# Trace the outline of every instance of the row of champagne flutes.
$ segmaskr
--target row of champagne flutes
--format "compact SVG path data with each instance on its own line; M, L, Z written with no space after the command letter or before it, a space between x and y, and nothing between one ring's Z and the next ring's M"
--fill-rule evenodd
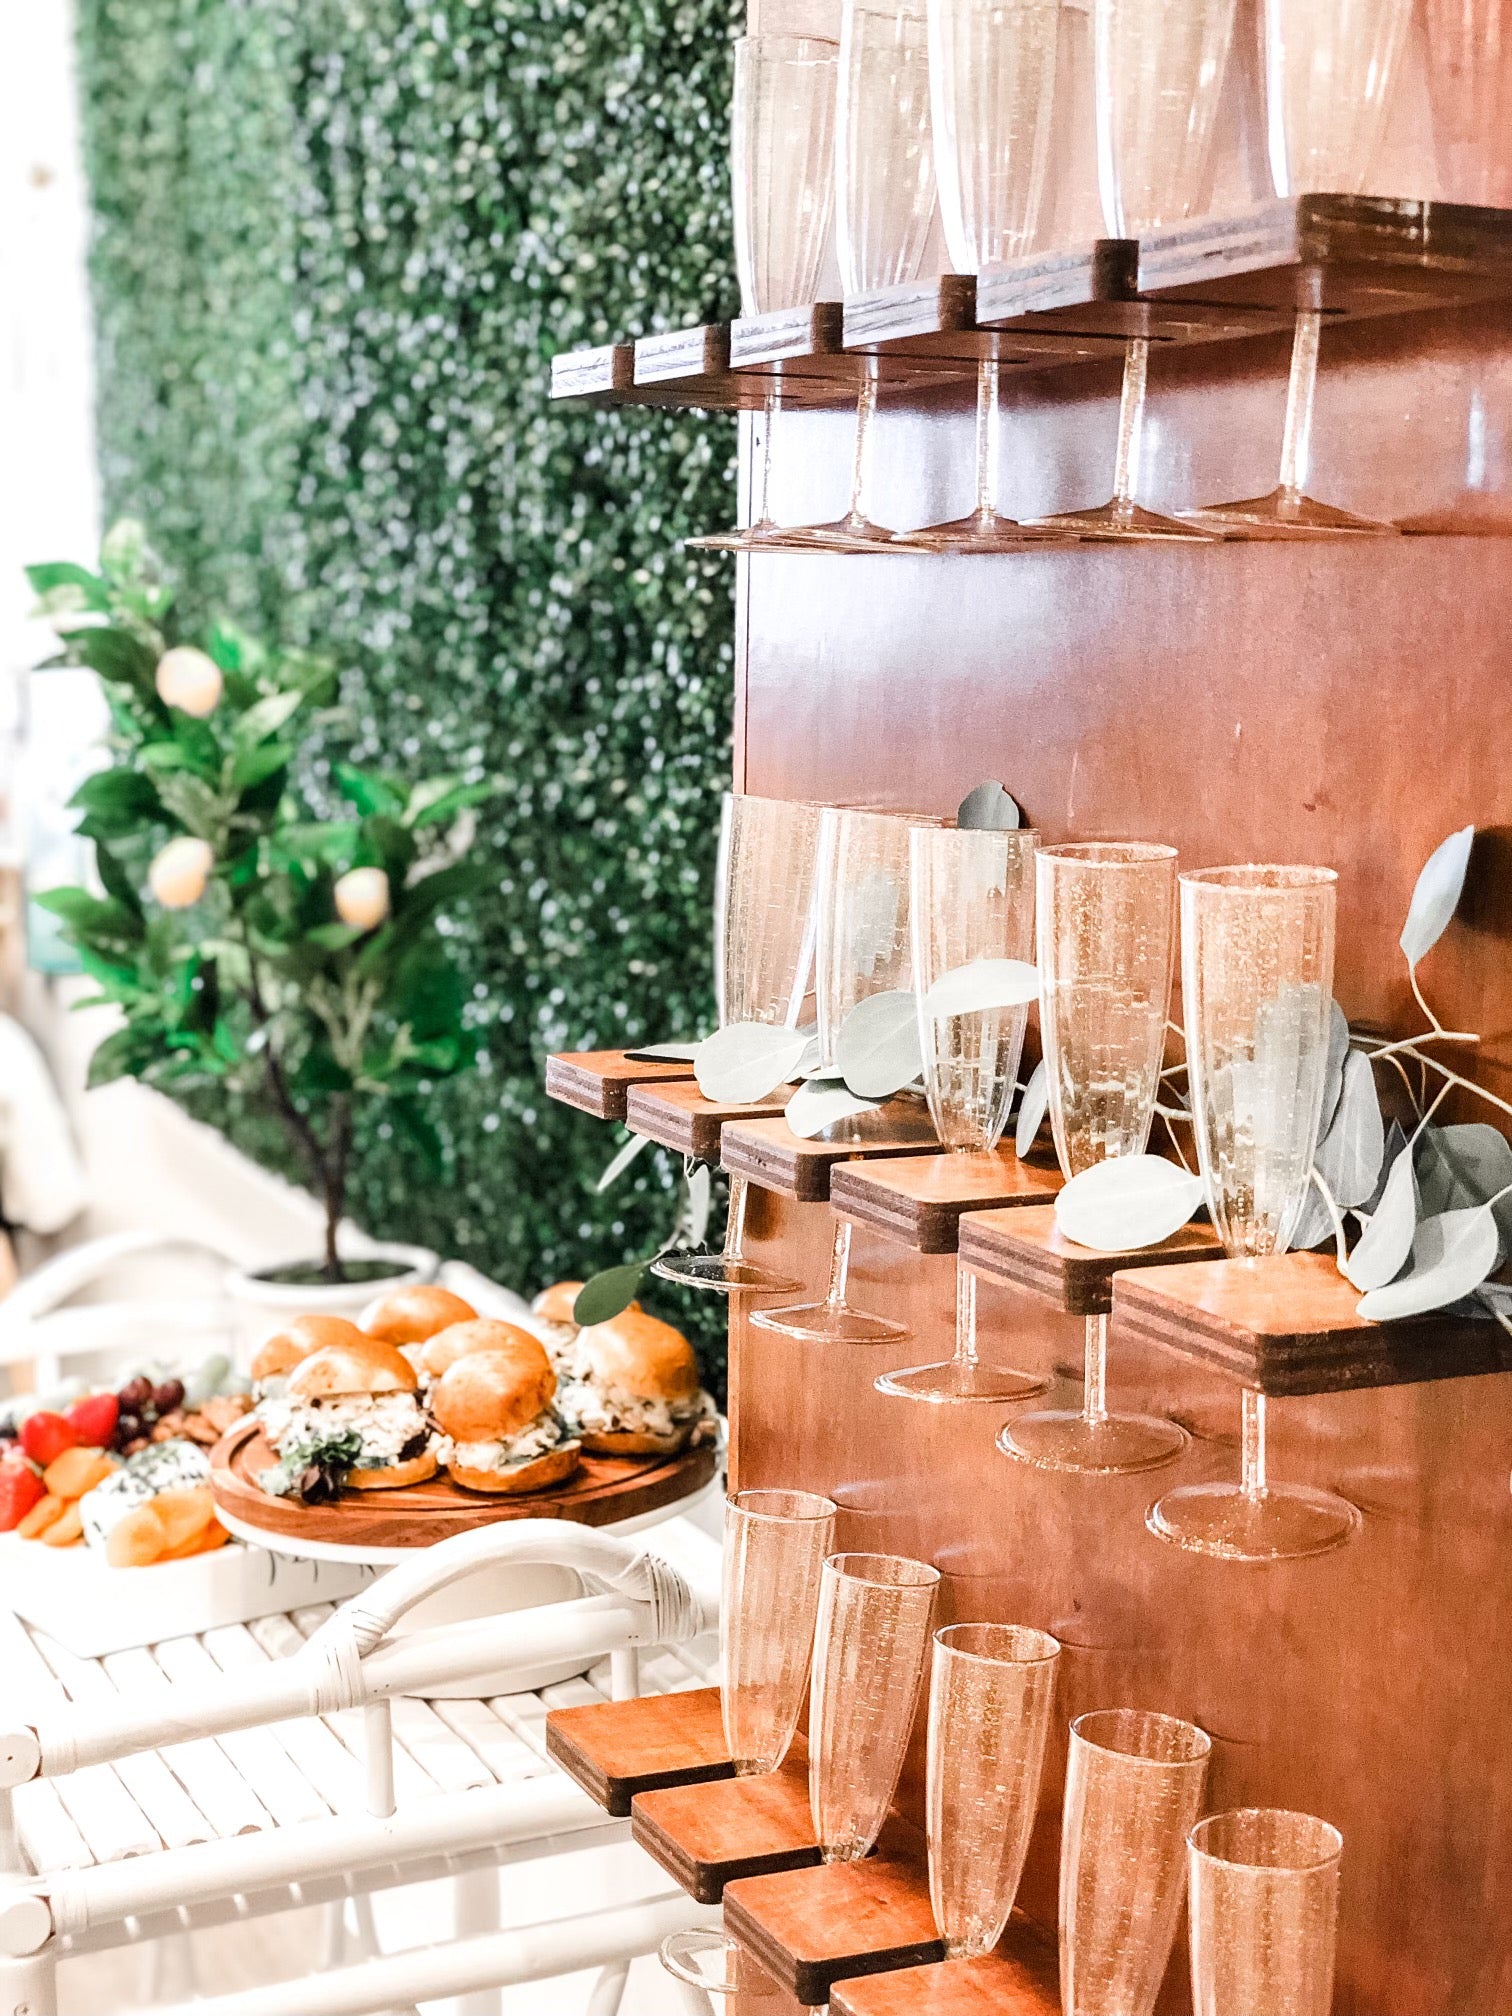
M1055 1702L1059 1642L1043 1630L1015 1623L961 1622L931 1631L940 1574L931 1564L897 1555L833 1552L834 1501L793 1490L740 1492L726 1504L721 1630L723 1722L737 1775L774 1772L788 1754L808 1689L809 1808L824 1861L860 1861L878 1842L898 1785L922 1690L929 1682L925 1807L929 1886L937 1932L949 1959L990 1953L1007 1929L1035 1825ZM1070 1724L1062 1829L1059 1914L1062 2005L1068 2016L1150 2016L1170 1957L1183 1899L1190 1882L1190 1960L1196 2016L1326 2016L1331 2005L1341 1837L1329 1823L1304 1813L1252 1807L1202 1818L1211 1739L1191 1722L1149 1710L1118 1708L1083 1714ZM668 1970L704 1988L735 1994L742 1987L740 1948L714 1932L674 1934L661 1951Z
M1286 1251L1308 1196L1324 1097L1334 953L1336 877L1329 868L1247 865L1179 873L1175 848L1148 842L1096 842L1044 847L1031 829L972 829L871 811L728 794L723 811L716 922L721 1020L798 1023L814 952L821 1070L832 1062L844 1019L872 996L911 992L925 1101L945 1152L985 1154L1002 1142L1018 1080L1030 1000L1037 995L1051 1132L1064 1178L1147 1149L1162 1085L1179 909L1188 1108L1208 1210L1228 1256L1250 1261ZM1151 1529L1173 1544L1230 1559L1267 1560L1319 1553L1351 1537L1359 1514L1338 1495L1268 1477L1264 1395L1244 1389L1241 1481L1177 1487L1151 1509ZM1039 1468L1107 1475L1153 1470L1184 1452L1186 1432L1165 1417L1110 1409L1106 1397L1107 1318L1088 1318L1082 1407L1019 1412L998 1438L1004 1455ZM976 1319L976 1276L958 1261L955 1351L950 1360L889 1370L875 1382L885 1395L939 1404L1022 1403L1045 1392L1044 1377L982 1359ZM853 1307L847 1294L853 1226L839 1214L829 1284L821 1300L755 1311L755 1327L811 1343L894 1345L909 1333L894 1317ZM744 1181L735 1178L724 1252L667 1258L659 1270L691 1286L784 1293L796 1288L743 1253ZM864 1121L837 1136L863 1142Z
M736 257L745 314L804 306L816 297L832 233L847 298L919 278L937 205L952 270L967 275L1042 247L1049 228L1046 182L1057 82L1060 0L842 0L840 41L758 34L737 43L732 138ZM1322 314L1314 302L1297 314L1277 487L1267 495L1165 516L1136 503L1149 347L1143 335L1127 342L1112 497L1106 504L1018 524L997 510L999 362L991 341L979 362L975 506L964 518L898 533L874 521L867 504L869 442L878 389L878 358L863 360L849 510L825 524L780 525L771 513L771 447L782 382L774 375L767 399L756 518L747 528L690 542L728 548L1009 551L1041 541L1361 536L1396 528L1316 501L1306 494ZM1234 40L1237 0L1092 0L1097 173L1106 231L1124 239L1199 215L1211 199L1214 137ZM1269 166L1277 193L1357 193L1369 186L1400 77L1414 0L1265 0L1263 36ZM1512 106L1512 44L1500 33L1497 9L1474 0L1432 0L1425 42L1440 147L1471 197L1512 201L1512 154L1502 125Z

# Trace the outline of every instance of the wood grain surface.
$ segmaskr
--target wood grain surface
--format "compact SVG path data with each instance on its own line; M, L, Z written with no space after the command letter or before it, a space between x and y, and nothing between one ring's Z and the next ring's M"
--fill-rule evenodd
M724 1734L718 1687L551 1710L546 1719L547 1752L613 1817L628 1817L636 1794L672 1785L699 1783L735 1776Z
M919 1102L899 1100L836 1127L822 1139L806 1139L795 1134L782 1117L726 1123L721 1132L721 1163L728 1173L747 1176L753 1183L802 1202L825 1201L838 1165L915 1155L922 1145L937 1146L936 1131Z
M830 2016L1061 2016L1057 1942L1016 1913L1002 1943L992 1954L836 1982L830 1996Z
M632 1131L643 1134L675 1152L692 1155L701 1160L717 1162L721 1151L721 1132L725 1122L780 1117L793 1088L784 1086L769 1100L740 1105L717 1104L704 1098L694 1082L656 1086L632 1086L627 1096L626 1123Z
M945 1952L935 1926L921 1841L915 1837L920 1853L907 1860L895 1859L886 1849L859 1862L838 1863L733 1881L724 1892L725 1927L779 1985L787 1988L802 2005L819 2006L827 2001L834 1981L942 1959Z
M820 1855L809 1806L807 1748L800 1736L776 1772L651 1791L634 1797L631 1808L633 1838L700 1903L718 1903L726 1884L738 1878L818 1865Z
M561 1518L596 1527L671 1505L698 1490L714 1476L718 1452L708 1444L668 1457L633 1458L586 1455L574 1477L544 1490L499 1498L467 1491L452 1482L443 1469L425 1483L386 1490L347 1490L331 1503L311 1506L261 1491L256 1479L276 1461L254 1416L237 1424L211 1451L211 1485L217 1504L239 1522L273 1535L360 1548L421 1547L486 1524L521 1518Z
M634 1085L671 1083L692 1080L693 1070L689 1063L635 1059L622 1050L555 1054L546 1059L545 1088L550 1097L599 1119L624 1120L628 1090Z
M915 1156L883 1163L838 1166L831 1179L830 1196L835 1210L921 1253L936 1254L956 1251L963 1214L1006 1216L1054 1197L1063 1182L1057 1167L1042 1161L1021 1161L1010 1147L985 1154L965 1153Z
M1107 1314L1112 1307L1113 1277L1119 1269L1145 1269L1222 1257L1222 1247L1209 1224L1191 1223L1160 1245L1128 1253L1099 1252L1066 1239L1058 1230L1054 1208L1039 1206L1030 1209L973 1213L962 1229L960 1249L962 1259L982 1276L1025 1288L1072 1314L1085 1316Z

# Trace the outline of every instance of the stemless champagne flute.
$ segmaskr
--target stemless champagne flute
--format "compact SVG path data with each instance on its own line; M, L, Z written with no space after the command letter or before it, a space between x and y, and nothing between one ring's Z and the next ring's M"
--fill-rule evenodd
M929 0L930 78L936 166L947 247L954 272L978 273L984 265L1016 258L1031 248L1038 228L1049 149L1060 0ZM1000 435L999 364L995 339L978 362L975 509L963 518L899 535L900 543L932 550L1004 551L1058 536L1020 525L995 508Z
M1099 186L1106 227L1112 236L1129 238L1198 213L1208 198L1212 168L1212 143L1232 39L1235 0L1093 0L1094 78ZM1140 507L1136 501L1150 342L1138 335L1127 344L1118 426L1114 494L1108 504L1035 522L1096 539L1189 539L1217 534Z
M1032 956L1036 833L1030 830L997 831L914 828L911 833L911 927L914 979L928 1106L941 1144L949 1152L988 1152L998 1144L1008 1119L1027 1021L1027 1001L994 1000L991 982L1002 961L1028 962ZM976 1276L958 1262L955 1354L950 1360L891 1372L876 1382L878 1390L900 1397L936 1402L997 1402L1027 1398L1043 1391L1047 1381L1019 1371L981 1365L977 1353Z
M1337 875L1326 868L1250 865L1184 873L1181 878L1184 1019L1193 1125L1209 1211L1227 1255L1251 1265L1287 1250L1308 1193L1319 1126L1328 1043L1334 950ZM1360 1515L1348 1501L1319 1489L1270 1482L1265 1464L1265 1395L1245 1387L1243 1397L1241 1482L1182 1486L1164 1496L1148 1515L1151 1531L1191 1551L1230 1559L1262 1561L1320 1553L1351 1537Z
M730 160L736 262L743 314L749 316L804 306L815 300L834 209L834 150L837 44L816 38L761 34L742 37L735 44ZM690 539L689 546L719 550L756 550L782 542L782 530L770 516L769 495L772 442L781 391L780 376L774 375L766 389L757 517L750 526Z
M1307 1814L1276 1809L1242 1809L1210 1817L1191 1830L1189 1841L1191 1979L1194 2016L1329 2016L1332 2000L1342 1835L1327 1822Z
M927 32L922 0L843 0L836 132L837 252L846 297L915 280L922 264L937 196L931 146ZM858 397L850 499L847 511L837 520L793 530L787 543L857 551L888 545L894 534L871 519L864 505L869 451L877 400L879 361L873 354L865 359Z
M1067 845L1038 851L1037 943L1041 1025L1053 1136L1062 1172L1069 1179L1111 1156L1144 1154L1155 1111L1163 1058L1175 941L1177 850L1164 845L1114 842ZM1084 1401L1080 1411L1038 1410L1019 1415L998 1438L1002 1452L1046 1469L1125 1474L1173 1461L1188 1439L1179 1425L1160 1417L1106 1411L1107 1317L1086 1319Z
M909 823L908 817L849 808L826 808L820 817L817 870L816 997L821 1064L834 1066L839 1032L851 1010L879 993L911 989L912 965L909 925ZM765 1310L751 1318L758 1327L810 1341L876 1344L905 1337L908 1326L852 1308L846 1296L853 1232L852 1220L836 1212L830 1277L823 1301Z
M1412 0L1265 0L1264 41L1267 130L1272 177L1278 196L1322 192L1354 194L1365 190L1378 154L1412 11ZM1306 495L1322 318L1314 277L1303 271L1298 284L1314 293L1297 314L1288 382L1278 487L1266 495L1184 514L1190 522L1235 539L1380 535L1396 528L1322 503Z
M809 1725L809 1781L812 1818L824 1862L861 1860L874 1846L898 1783L926 1669L931 1617L940 1572L926 1563L900 1556L856 1553L832 1556L823 1566L812 1670Z
M791 1746L808 1682L823 1565L831 1547L837 1507L832 1499L801 1491L753 1490L728 1497L725 1509L720 1626L721 1652L721 1710L726 1743L738 1777L777 1770ZM720 1931L696 1929L672 1934L659 1950L663 1966L676 1977L717 1995L733 1995L741 1990L741 1949Z
M813 905L819 807L731 792L723 796L715 891L715 990L720 1028L746 1021L795 1027L808 989L813 951ZM722 1252L663 1255L652 1267L657 1275L684 1285L722 1294L747 1289L789 1293L799 1284L743 1257L746 1180L737 1176L730 1178L728 1221Z
M963 1623L935 1632L927 1754L927 1833L932 1909L948 1958L977 1956L991 1951L1003 1934L1016 1896L1035 1818L1054 1694L1059 1642L1047 1633L1017 1624Z
M1060 1983L1064 2016L1150 2016L1173 1945L1185 1884L1187 1835L1200 1812L1211 1742L1196 1725L1152 1711L1113 1708L1084 1715L1071 1724L1060 1865Z

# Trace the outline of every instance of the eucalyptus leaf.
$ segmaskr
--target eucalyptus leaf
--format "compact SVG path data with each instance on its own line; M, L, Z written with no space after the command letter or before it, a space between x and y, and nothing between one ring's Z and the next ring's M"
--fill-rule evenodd
M660 1062L669 1061L693 1063L700 1045L695 1042L670 1041L640 1046L624 1053L629 1061L649 1061Z
M1445 1127L1425 1126L1417 1146L1416 1165L1425 1216L1485 1203L1512 1182L1512 1147L1498 1129L1487 1123L1474 1122Z
M1326 1135L1335 1117L1343 1090L1345 1066L1349 1055L1350 1034L1347 1019L1337 999L1330 1002L1330 1021L1328 1047L1324 1079L1324 1090L1320 1118L1320 1139Z
M1315 1164L1341 1210L1363 1204L1374 1192L1385 1152L1385 1125L1369 1058L1363 1052L1351 1052L1344 1068L1343 1089L1333 1123L1316 1150Z
M1354 1208L1356 1216L1366 1222L1379 1208L1390 1173L1398 1157L1406 1148L1407 1138L1399 1121L1393 1118L1388 1127L1381 1171L1375 1188L1370 1197Z
M597 1180L595 1187L596 1194L601 1194L611 1186L650 1144L651 1136L632 1134L616 1153Z
M1362 1318L1385 1322L1416 1316L1454 1303L1476 1290L1497 1266L1500 1253L1500 1236L1495 1215L1488 1203L1426 1217L1418 1226L1411 1245L1411 1271L1401 1278L1366 1293L1356 1307Z
M799 1086L785 1109L785 1119L790 1130L801 1139L814 1139L830 1126L864 1113L878 1110L882 1101L857 1095L845 1084L819 1080L811 1080Z
M608 1321L624 1311L635 1298L650 1264L650 1260L640 1260L603 1270L590 1278L579 1291L573 1305L573 1319L585 1327Z
M976 787L961 801L957 814L957 827L961 830L1016 830L1021 826L1022 816L1018 804L999 782L986 781Z
M1027 1156L1034 1143L1046 1114L1048 1105L1048 1073L1046 1061L1042 1058L1033 1071L1023 1093L1017 1118L1015 1137L1015 1152L1021 1158Z
M811 1040L808 1034L781 1026L755 1023L737 1023L722 1029L700 1044L694 1062L694 1074L703 1097L720 1104L758 1103L791 1078L799 1068Z
M1297 1223L1293 1229L1288 1244L1288 1250L1307 1251L1337 1240L1337 1229L1325 1199L1317 1184L1310 1182Z
M1475 834L1474 825L1469 825L1449 835L1432 853L1417 878L1399 943L1410 967L1414 968L1443 934L1454 914L1461 896Z
M1055 1207L1058 1230L1074 1243L1101 1251L1133 1251L1160 1243L1185 1225L1204 1201L1203 1179L1156 1155L1115 1157L1092 1166L1071 1179L1057 1195Z
M1361 1293L1381 1289L1396 1279L1410 1259L1419 1216L1419 1196L1413 1154L1403 1151L1393 1160L1370 1222L1341 1271Z
M955 968L940 976L925 993L922 1004L925 1015L936 1021L966 1014L1029 1005L1038 999L1039 978L1036 966L1021 960L983 959Z
M858 1003L845 1019L835 1042L835 1065L853 1095L865 1100L883 1100L914 1080L922 1068L917 1003L912 991L886 990Z

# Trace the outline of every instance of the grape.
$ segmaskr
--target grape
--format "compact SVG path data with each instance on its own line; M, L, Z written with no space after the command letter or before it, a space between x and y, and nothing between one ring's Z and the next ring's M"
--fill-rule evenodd
M139 1416L153 1398L152 1382L138 1375L118 1389L117 1397L123 1415Z
M176 1378L170 1378L157 1386L152 1395L152 1403L159 1416L171 1413L180 1407L183 1401L185 1390L183 1382Z
M114 1439L117 1447L123 1449L131 1442L141 1437L143 1433L143 1423L140 1415L126 1411L123 1406L117 1422Z

